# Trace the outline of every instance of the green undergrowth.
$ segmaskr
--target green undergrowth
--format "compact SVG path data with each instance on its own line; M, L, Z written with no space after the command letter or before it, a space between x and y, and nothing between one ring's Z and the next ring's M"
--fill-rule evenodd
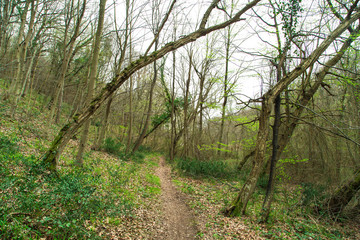
M0 239L35 239L43 237L50 237L54 239L80 239L97 238L96 232L92 230L91 224L97 220L121 214L129 214L133 203L127 197L119 197L116 191L105 191L98 187L104 184L104 179L98 175L94 175L90 169L68 169L53 175L47 173L43 165L33 156L28 157L20 153L16 144L16 139L12 139L1 134L0 141L1 178L0 187L1 194L0 209Z
M265 224L259 224L258 220L261 213L264 196L264 190L257 190L254 194L249 202L245 216L240 216L232 220L234 226L245 226L256 235L268 239L357 239L358 235L358 227L350 221L345 219L341 221L336 222L325 215L314 214L311 207L318 202L323 190L321 187L302 185L290 185L280 184L277 188L273 203L269 221ZM236 228L226 228L229 224L228 219L222 215L222 210L229 205L231 200L235 198L242 186L242 180L214 179L204 178L200 180L192 178L188 176L180 175L173 181L179 190L190 196L188 204L197 215L206 219L204 227L200 231L204 239L226 239L230 236L234 239L241 239L245 236L243 227L238 232Z
M102 147L103 150L108 153L118 157L121 159L125 160L129 160L131 161L140 163L144 161L146 155L151 153L151 149L145 146L140 146L138 150L133 153L126 153L126 145L117 139L115 138L109 137L107 138L106 138Z
M8 102L0 101L0 239L110 239L116 228L127 219L134 219L138 208L145 208L157 200L161 191L159 178L154 174L154 170L158 165L158 156L145 147L140 147L136 153L130 156L125 154L124 145L119 143L117 139L107 139L103 146L106 153L102 152L90 151L85 152L83 169L74 166L77 144L72 140L62 154L57 174L50 174L39 160L46 151L51 141L58 131L61 125L49 124L49 111L44 107L49 100L40 95L34 95L19 102L13 116L11 112L11 107ZM66 111L60 121L65 121L70 111Z
M146 155L149 159L138 162L124 161L118 158L113 158L97 152L87 153L84 160L85 164L82 169L72 166L73 158L64 156L57 174L51 175L39 161L37 157L22 154L31 144L24 145L22 137L12 133L9 123L7 133L0 132L0 239L38 239L42 238L53 239L102 239L98 233L104 223L113 224L119 224L122 217L132 215L133 209L143 204L143 199L157 198L161 191L158 177L151 173L157 165L157 158L150 154Z
M233 178L237 176L236 169L230 164L225 161L221 160L213 160L201 161L196 159L176 158L174 166L183 174L190 176L199 178L200 177L230 178Z

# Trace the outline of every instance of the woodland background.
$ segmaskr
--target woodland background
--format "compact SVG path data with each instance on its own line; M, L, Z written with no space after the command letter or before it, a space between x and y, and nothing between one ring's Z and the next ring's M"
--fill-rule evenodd
M245 2L233 0L192 2L156 0L152 1L72 0L11 0L0 2L0 66L3 146L11 145L14 126L41 121L26 131L33 131L41 146L31 145L36 150L32 162L44 167L45 173L62 172L66 165L70 169L86 168L91 154L97 151L106 151L124 160L136 160L145 151L161 152L175 168L187 176L226 179L236 192L223 203L222 210L226 216L244 215L254 196L261 195L257 218L266 223L271 215L271 203L277 204L279 189L287 187L297 193L307 210L333 219L358 219L360 210L360 112L359 47L360 14L358 1L329 0L319 1L259 1ZM3 179L13 175L13 164L3 147ZM4 179L1 192L10 192L11 184ZM2 215L2 231L12 221ZM17 216L9 207L3 206L8 216Z

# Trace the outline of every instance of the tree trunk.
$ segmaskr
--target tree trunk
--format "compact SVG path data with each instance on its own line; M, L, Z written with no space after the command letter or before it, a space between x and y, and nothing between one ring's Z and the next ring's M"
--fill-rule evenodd
M58 80L58 84L55 92L53 106L52 104L51 112L50 116L51 120L55 119L55 123L59 123L63 98L64 88L65 82L65 78L74 49L75 43L79 35L82 19L84 15L85 11L86 5L87 0L83 0L81 12L78 12L79 15L77 19L75 29L73 34L69 42L67 42L67 37L70 26L70 22L67 22L65 28L65 34L63 44L64 48L63 53L63 57L59 75ZM69 14L74 14L73 12Z
M133 94L132 96L133 88L133 81L132 77L130 77L129 82L129 120L127 138L126 151L126 155L130 150L132 140L132 136L133 118ZM131 37L131 33L130 35L130 44L129 59L130 63L132 60L132 52ZM145 135L144 139L146 137Z
M183 139L183 155L185 158L188 157L189 153L188 152L188 129L190 122L189 120L188 122L188 118L189 98L189 94L190 88L189 90L191 78L192 60L192 52L190 52L189 55L189 63L188 76L185 85L185 89L184 108L184 129L183 134L184 132Z
M240 171L241 171L243 167L247 162L249 158L255 155L255 150L253 150L244 157L243 158L239 163L237 167L237 170Z
M257 4L261 0L254 0L241 9L234 17L220 24L205 28L204 24L206 24L212 10L216 6L211 5L205 13L201 24L199 29L173 42L171 42L165 45L160 49L146 56L141 56L130 64L118 74L115 77L111 82L107 84L91 102L90 104L83 109L80 113L73 117L73 119L61 129L43 158L43 161L51 171L56 171L57 160L61 153L61 152L71 138L84 123L88 119L92 116L95 112L109 97L113 92L117 89L133 74L140 69L159 59L168 53L177 49L191 42L195 41L199 38L217 30L225 28L229 25L242 20L240 17L246 12ZM345 23L345 28L356 19L351 18L347 25ZM218 0L213 2L217 3L221 0ZM338 29L337 32L342 33ZM359 14L356 16L360 16L360 12Z
M261 219L262 222L266 222L268 219L270 212L271 203L273 198L274 190L273 192L274 186L274 182L275 176L276 166L278 159L279 154L278 153L278 148L279 148L278 144L279 126L280 128L281 114L280 110L281 104L281 99L280 95L276 97L275 102L275 117L273 129L272 150L272 155L270 163L270 171L268 183L265 198L262 206Z
M100 46L103 28L104 18L105 12L106 0L100 0L99 7L99 14L97 30L95 37L95 42L94 42L92 58L88 88L86 100L86 104L90 102L93 97L94 93L96 79L97 73L98 63L100 50ZM84 124L83 131L79 146L78 152L76 158L76 165L81 166L83 165L83 154L88 137L89 129L91 120L89 118Z
M252 169L247 180L241 190L239 194L233 201L229 207L224 211L225 215L230 216L236 216L240 214L244 214L246 209L247 204L249 200L255 189L256 184L259 177L262 171L265 160L266 146L267 139L269 131L269 119L272 107L272 102L265 98L263 98L262 102L262 106L259 119L259 129L257 137L254 160Z
M148 109L147 110L145 122L141 133L138 138L135 142L132 152L133 154L139 148L143 141L145 136L150 122L152 109L153 98L153 94L156 83L157 77L157 72L158 74L156 62L155 60L153 65L154 73L153 79L151 83L149 95ZM156 40L155 43L155 51L157 51L158 44L158 40Z
M113 100L113 95L111 95L108 100L106 107L104 118L103 122L99 131L99 136L94 147L93 146L94 150L99 150L103 144L105 137L107 127L109 119L111 107L111 104Z
M218 149L217 153L218 157L220 157L221 151L222 146L224 129L226 112L226 107L228 99L228 95L229 89L228 90L229 84L228 73L230 53L230 34L231 32L230 25L227 29L226 40L226 44L225 63L225 71L224 75L223 92L223 102L221 112L221 120L219 136L218 145Z
M21 14L20 21L19 33L17 38L16 45L15 57L15 61L17 68L14 74L15 77L11 83L9 91L9 96L11 95L15 97L16 95L17 87L20 80L16 77L20 76L21 71L22 67L23 51L23 43L22 45L24 33L26 21L26 18L30 3L30 0L26 0L25 6Z
M173 51L173 58L172 75L171 94L171 111L170 120L171 124L170 141L170 151L169 149L170 161L172 162L174 161L176 144L175 138L176 134L176 127L175 108L174 102L175 98L175 92L176 64L176 53L177 52ZM176 27L174 30L174 40L176 37Z
M315 62L335 39L341 35L350 25L353 22L360 18L360 12L356 12L352 17L341 22L337 28L332 32L328 36L314 51L293 70L285 76L273 87L266 92L263 97L259 123L259 128L256 145L254 163L252 170L247 180L238 195L231 204L224 212L226 216L234 216L244 213L248 202L255 189L256 184L261 172L264 160L266 149L266 140L269 130L269 121L271 106L275 98L293 81L315 63Z

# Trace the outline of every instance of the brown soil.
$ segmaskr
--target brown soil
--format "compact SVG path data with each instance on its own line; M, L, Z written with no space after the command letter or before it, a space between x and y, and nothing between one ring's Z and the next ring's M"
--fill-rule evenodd
M185 203L181 196L181 193L176 190L171 180L171 169L165 163L164 157L160 158L159 166L156 170L156 175L160 178L161 184L161 188L162 192L161 196L163 204L164 220L165 230L166 228L164 239L178 240L189 239L196 239L197 230L195 221L189 208Z

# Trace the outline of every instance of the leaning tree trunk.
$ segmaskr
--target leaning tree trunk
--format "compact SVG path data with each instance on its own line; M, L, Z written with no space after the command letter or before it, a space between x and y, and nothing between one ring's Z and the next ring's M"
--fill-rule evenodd
M360 26L352 32L352 33L343 44L339 51L330 59L325 63L323 68L315 74L316 76L315 81L308 83L304 88L301 95L297 101L298 106L296 108L293 112L288 114L292 116L287 119L287 124L281 126L279 136L279 146L278 153L279 157L284 150L290 140L302 114L309 102L317 91L321 85L324 80L330 69L338 63L346 51L351 45L353 41L357 38L360 30Z
M240 172L245 164L246 164L250 157L254 156L255 152L255 150L252 150L252 151L245 156L244 156L242 160L238 163L237 170Z
M156 51L149 55L139 57L138 60L132 62L124 69L120 73L116 75L114 79L104 87L96 97L92 100L90 104L83 109L80 113L75 115L70 122L63 127L53 141L50 147L43 157L43 163L46 164L49 170L55 171L56 169L58 157L60 156L61 152L71 138L78 130L95 112L115 90L119 88L130 76L140 69L150 64L156 60L161 58L168 53L177 49L191 42L195 41L199 38L217 30L222 29L233 23L243 20L240 17L246 12L257 4L261 0L255 0L249 3L232 18L220 24L205 28L207 22L210 16L211 10L215 8L217 3L221 0L217 0L212 3L205 13L198 30L164 46L158 51ZM349 24L355 20L347 21Z
M355 173L354 177L345 183L334 192L329 198L325 200L322 207L318 208L320 209L318 210L327 211L332 215L335 216L341 213L342 211L355 195L360 189L360 167Z

